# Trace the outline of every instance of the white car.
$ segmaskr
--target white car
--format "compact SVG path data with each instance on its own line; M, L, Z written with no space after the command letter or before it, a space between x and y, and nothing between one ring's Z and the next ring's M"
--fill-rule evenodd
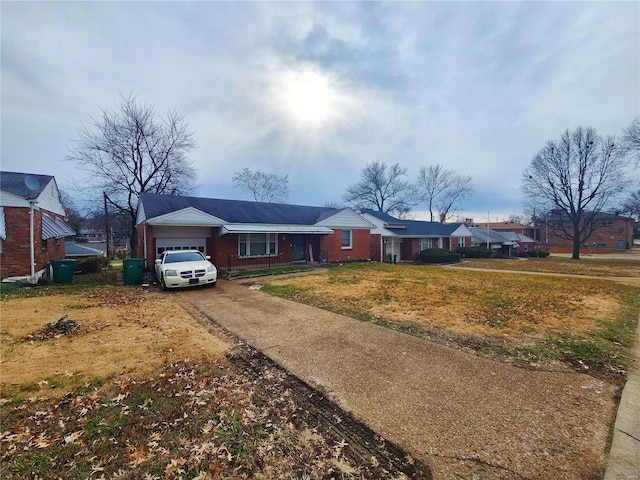
M199 250L165 250L155 262L155 271L156 277L160 283L162 290L166 290L170 288L188 287L207 284L215 286L217 281L217 269L209 260L209 256L204 256Z

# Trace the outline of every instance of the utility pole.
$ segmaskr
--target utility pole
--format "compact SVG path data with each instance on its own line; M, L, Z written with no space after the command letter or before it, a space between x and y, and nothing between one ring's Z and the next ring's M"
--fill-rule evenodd
M103 192L104 199L104 203L105 223L106 223L105 227L106 249L106 256L109 261L110 259L109 236L109 220L107 204L107 196L106 192Z

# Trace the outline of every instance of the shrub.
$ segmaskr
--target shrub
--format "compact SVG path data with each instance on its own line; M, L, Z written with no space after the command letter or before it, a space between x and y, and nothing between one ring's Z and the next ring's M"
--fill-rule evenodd
M461 258L461 254L435 248L436 249L430 249L422 250L419 254L417 260L422 263L452 263L459 262Z
M536 250L533 251L528 251L528 253L527 253L529 257L540 258L545 258L550 255L548 251L541 250L535 251Z
M491 250L481 247L465 247L463 248L459 248L456 252L462 255L463 258L489 258L491 255Z
M98 273L109 265L109 261L106 257L98 256L93 256L91 257L83 258L76 263L75 270L84 273Z

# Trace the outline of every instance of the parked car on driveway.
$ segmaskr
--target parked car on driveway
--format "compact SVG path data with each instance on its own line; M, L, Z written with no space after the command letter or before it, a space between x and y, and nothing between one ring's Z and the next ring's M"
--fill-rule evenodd
M155 274L163 290L174 288L188 287L207 284L215 286L217 279L217 269L209 260L209 256L204 256L199 250L165 250L155 262Z

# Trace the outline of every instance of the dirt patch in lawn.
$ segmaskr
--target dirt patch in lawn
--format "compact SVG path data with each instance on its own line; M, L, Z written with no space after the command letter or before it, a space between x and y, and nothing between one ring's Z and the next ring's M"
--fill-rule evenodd
M629 359L628 354L640 309L640 289L602 280L558 276L505 274L427 266L367 264L354 264L331 268L318 275L267 280L264 289L273 293L341 313L376 322L414 334L475 351L495 355L516 364L548 369L579 368L620 383L624 381Z
M117 376L129 376L138 377L154 371L165 363L187 358L207 356L222 357L228 346L191 317L183 308L157 293L135 288L104 287L91 289L76 293L12 299L2 302L2 346L1 361L3 394L17 390L33 395L64 395L76 386L92 381ZM56 328L56 324L73 326L68 329Z

